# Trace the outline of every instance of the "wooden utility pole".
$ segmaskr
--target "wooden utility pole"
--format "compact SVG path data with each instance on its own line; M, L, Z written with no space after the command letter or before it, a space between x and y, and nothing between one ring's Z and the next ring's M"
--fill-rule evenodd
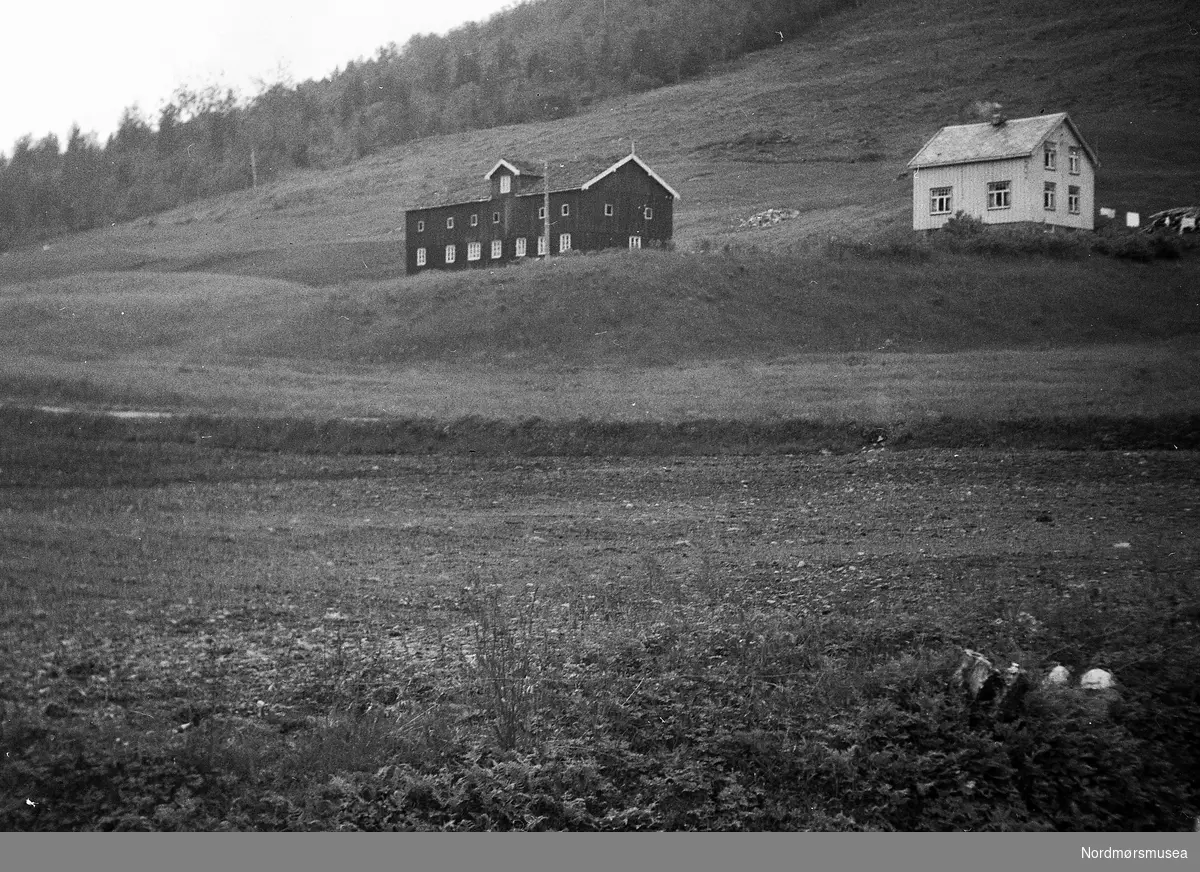
M548 169L548 161L543 161L543 168L544 194L544 203L543 207L544 217L544 222L543 229L545 240L545 256L548 261L551 252L550 227L550 203Z
M256 155L255 149L252 148L250 157L250 161L252 174L252 188L257 189L257 178Z

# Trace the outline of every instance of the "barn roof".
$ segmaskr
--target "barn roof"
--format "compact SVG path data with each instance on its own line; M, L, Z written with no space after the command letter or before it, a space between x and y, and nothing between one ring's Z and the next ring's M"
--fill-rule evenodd
M527 175L540 178L547 172L552 191L559 192L580 189L586 190L627 163L634 162L672 195L676 200L680 199L679 193L634 153L617 158L588 155L567 159L550 160L545 170L540 164L503 158L485 177L490 179L499 168L506 165L518 175ZM523 168L519 173L516 168Z
M1030 156L1060 123L1065 122L1094 165L1099 165L1096 157L1066 113L1054 114L1007 120L1000 124L988 122L944 127L927 142L908 164L910 169L1024 157Z

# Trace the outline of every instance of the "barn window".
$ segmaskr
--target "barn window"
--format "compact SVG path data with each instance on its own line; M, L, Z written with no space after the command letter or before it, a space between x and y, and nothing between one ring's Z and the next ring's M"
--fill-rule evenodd
M537 253L540 257L546 255L546 236L539 236L537 243Z
M613 204L609 203L604 203L604 214L606 217L610 217L614 215L614 208Z
M1044 210L1049 211L1056 211L1056 184L1052 182L1048 182L1044 184L1043 200Z
M561 207L561 216L565 217L569 216L570 212L570 208L569 204L565 203Z
M653 220L653 209L648 206L644 208L644 216L645 220Z
M511 189L512 176L508 175L502 175L499 180L499 190L501 194L509 193Z
M446 219L446 229L454 229L454 218L451 216Z
M481 243L477 242L468 243L468 250L467 255L468 261L478 261L481 257Z
M1068 212L1071 214L1080 214L1080 190L1079 186L1071 185L1068 188Z
M642 237L638 235L633 235L629 237L628 243L629 249L641 249L642 245Z
M559 249L560 253L570 250L571 246L571 233L564 233L559 235Z
M1003 209L1011 208L1011 181L1000 181L998 182L989 182L987 186L987 206L988 210Z
M527 241L525 237L517 237L515 245L515 256L520 257L526 256L526 247Z
M498 239L491 242L491 250L490 254L492 259L497 259L501 258L503 251L503 241Z
M1068 150L1068 170L1070 174L1077 175L1081 173L1081 161L1080 148L1071 146Z
M546 215L546 211L544 206L538 207L538 219L541 220L545 219Z
M501 214L498 210L493 213L493 223L496 224L500 223L501 218Z
M456 259L456 247L453 243L445 247L445 263L450 264L454 263Z
M425 266L427 261L426 247L419 247L416 251L416 266Z
M419 233L424 232L425 228L425 224L424 220L419 220L417 223L417 232Z
M930 215L937 215L950 214L952 211L952 187L938 187L930 189Z
M474 227L478 225L478 214L472 214L470 217L470 226Z
M1056 143L1049 142L1044 145L1044 166L1047 171L1052 171L1056 170L1057 147Z

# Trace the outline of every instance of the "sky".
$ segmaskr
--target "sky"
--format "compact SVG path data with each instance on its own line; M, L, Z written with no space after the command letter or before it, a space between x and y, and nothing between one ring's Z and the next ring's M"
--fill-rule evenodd
M124 109L135 104L153 124L160 108L181 85L196 89L215 84L234 88L243 98L256 94L262 84L322 78L353 60L374 56L378 48L394 41L400 47L415 33L443 33L467 21L483 21L514 0L203 0L187 3L158 0L27 0L4 11L0 56L0 152L10 156L15 140L28 133L36 141L53 132L64 148L69 127L76 122L84 133L95 132L101 143L116 129Z

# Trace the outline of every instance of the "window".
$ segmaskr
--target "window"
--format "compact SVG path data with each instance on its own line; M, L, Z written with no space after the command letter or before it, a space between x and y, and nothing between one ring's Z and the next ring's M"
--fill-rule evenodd
M644 207L644 216L645 220L653 220L653 209L650 207Z
M537 243L537 253L540 257L546 255L546 236L539 236Z
M559 249L560 253L570 250L571 246L571 233L564 233L559 235Z
M506 174L501 176L499 180L499 192L502 194L509 193L511 189L512 176Z
M494 224L500 223L501 217L501 213L498 211L494 211L492 219Z
M1080 148L1071 146L1068 150L1068 170L1071 175L1078 175L1081 171L1081 163Z
M987 186L987 207L989 210L1010 208L1011 204L1011 181L1001 181L999 182L989 182Z
M565 217L569 216L570 212L570 208L569 204L565 203L561 207L561 216Z
M544 220L546 216L545 206L538 207L538 220Z
M515 245L515 256L520 257L526 256L526 245L527 241L525 237L517 237Z
M419 220L417 223L417 232L419 233L424 232L425 228L425 224L424 220Z
M477 242L469 242L467 256L468 261L478 261L481 257L481 243Z
M425 266L427 261L426 247L419 247L416 252L416 266Z
M637 235L633 235L629 237L628 244L630 249L641 249L642 245L642 237Z
M1044 166L1047 171L1052 171L1056 170L1057 147L1056 143L1047 142L1044 147Z
M478 225L478 214L472 214L470 217L469 223L472 228Z
M952 211L952 187L939 187L930 189L930 215L937 215L950 214Z
M503 249L503 241L498 239L491 242L491 250L490 254L492 259L498 259L502 257Z
M454 263L456 259L456 249L455 245L451 244L445 247L445 263L450 264Z
M1071 214L1080 214L1080 190L1079 186L1071 185L1068 188L1068 212Z
M614 209L613 204L609 203L605 203L604 208L604 214L606 217L610 217L614 215Z
M1052 182L1048 182L1044 184L1043 200L1044 210L1049 211L1056 211L1056 184Z
M449 216L446 220L446 229L454 229L454 218Z

